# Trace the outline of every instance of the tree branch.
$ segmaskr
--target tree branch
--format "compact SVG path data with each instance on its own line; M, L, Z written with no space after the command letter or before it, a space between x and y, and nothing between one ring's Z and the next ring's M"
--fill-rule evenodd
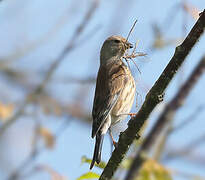
M143 157L142 154L147 154L157 138L160 133L173 118L174 115L177 109L182 106L184 101L190 92L191 90L197 82L202 74L204 73L205 69L205 55L201 60L188 79L180 89L177 94L169 104L168 104L163 112L157 121L145 140L141 146L135 158L127 175L126 180L131 180L135 178L139 171L139 170L146 158Z
M162 101L164 92L168 85L187 56L202 34L204 30L205 26L205 9L200 15L200 17L182 44L177 47L176 48L174 55L169 63L161 75L147 95L144 103L136 116L130 120L128 124L128 128L121 134L119 139L118 146L114 151L107 165L101 175L99 180L107 180L111 179L114 173L123 159L126 153L136 136L142 126L158 103Z

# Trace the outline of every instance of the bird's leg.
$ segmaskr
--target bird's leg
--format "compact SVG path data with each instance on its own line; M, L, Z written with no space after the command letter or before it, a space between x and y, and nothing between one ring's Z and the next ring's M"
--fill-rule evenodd
M128 113L128 115L132 118L138 114L136 113Z
M138 114L136 113L124 113L119 115L128 115L132 118Z
M115 148L117 147L117 143L114 139L112 135L111 129L109 127L109 134L111 138L113 144Z
M126 114L131 116L131 118L132 118L138 114L136 113L128 113ZM137 132L136 137L137 141L140 137L140 136Z

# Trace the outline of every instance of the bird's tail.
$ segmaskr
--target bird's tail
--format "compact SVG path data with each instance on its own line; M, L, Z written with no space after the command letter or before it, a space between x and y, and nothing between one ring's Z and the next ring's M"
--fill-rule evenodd
M96 161L97 164L99 164L101 160L101 154L102 146L104 137L104 133L103 135L100 131L99 133L97 133L96 137L96 141L95 146L93 158L90 166L90 169L92 169Z

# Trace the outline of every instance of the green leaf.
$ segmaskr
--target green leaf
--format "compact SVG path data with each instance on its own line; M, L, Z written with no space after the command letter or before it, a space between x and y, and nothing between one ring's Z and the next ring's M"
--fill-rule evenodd
M91 172L87 172L89 173L86 173L82 175L78 178L76 179L79 180L92 179L97 179L101 176L99 174Z
M165 167L161 165L157 162L154 160L150 159L145 162L140 170L139 175L136 179L137 180L151 180L149 179L156 180L170 180L172 179L170 173Z
M129 169L131 164L133 160L133 158L126 158L128 159L124 159L121 164L120 166L123 170L124 169L128 170Z
M82 164L85 163L91 164L92 160L88 158L85 156L84 156L81 158L81 162ZM100 168L103 169L105 168L106 164L105 162L101 162L98 164L95 163L95 166Z
M90 164L92 160L86 157L87 156L82 156L81 161L82 164L86 163Z

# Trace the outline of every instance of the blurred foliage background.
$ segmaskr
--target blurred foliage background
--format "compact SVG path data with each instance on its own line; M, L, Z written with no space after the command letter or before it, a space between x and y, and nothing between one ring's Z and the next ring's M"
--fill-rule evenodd
M31 180L51 179L55 180L66 179L89 179L98 177L110 156L113 148L110 141L109 136L106 137L102 154L103 162L90 173L89 164L92 157L94 142L91 137L91 113L97 72L99 65L99 54L102 43L109 36L116 34L126 37L136 18L138 21L130 37L130 42L134 43L138 41L137 51L148 54L135 59L140 73L133 62L129 63L137 84L136 101L131 112L137 112L142 104L147 93L168 63L174 52L175 48L186 36L197 19L204 6L204 0L187 1L181 0L166 1L158 0L153 1L131 0L83 0L79 1L71 0L56 0L52 1L44 0L20 0L16 1L6 0L0 0L0 6L0 138L0 179L5 180L21 179ZM204 86L205 82L205 77L203 76L173 120L162 134L153 148L149 159L141 168L139 180L159 179L205 179L205 136L204 132L205 102ZM134 143L124 161L114 177L122 180L136 151L158 116L162 112L165 105L175 94L204 54L205 36L202 37L187 59L166 92L164 100L154 111L142 131L140 140ZM120 132L126 129L127 120L112 127L116 140Z

